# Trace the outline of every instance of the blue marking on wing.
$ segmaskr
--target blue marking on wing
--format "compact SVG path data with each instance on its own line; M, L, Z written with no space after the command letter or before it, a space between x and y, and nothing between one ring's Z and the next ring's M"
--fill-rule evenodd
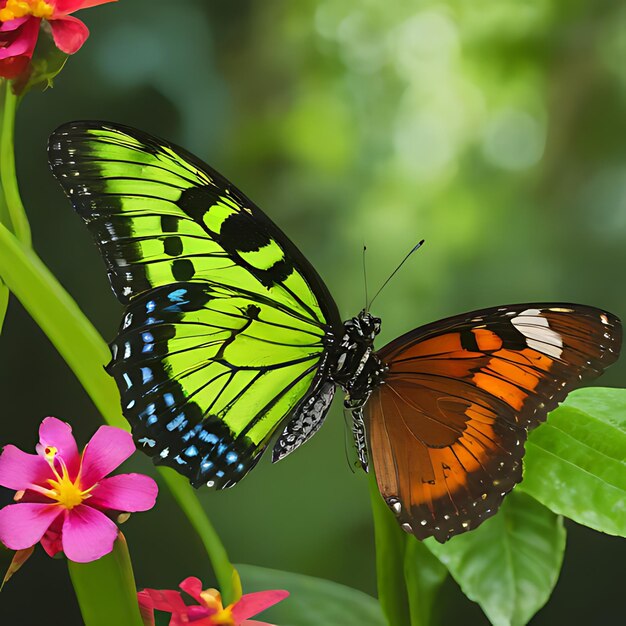
M189 300L184 298L187 293L187 289L178 289L171 292L167 296L172 305L163 308L164 311L173 312L182 312L181 305L188 304Z
M199 435L199 439L207 443L214 444L218 443L219 439L214 433L210 433L204 430L202 430L202 431Z
M146 384L152 381L153 379L153 374L151 368L147 367L140 367L142 375L143 383Z
M184 413L181 413L168 423L166 427L168 431L172 431L177 428L181 429L187 424L187 420Z
M184 299L184 298L187 293L187 289L182 288L171 292L167 295L170 302L177 303L186 303L189 301Z

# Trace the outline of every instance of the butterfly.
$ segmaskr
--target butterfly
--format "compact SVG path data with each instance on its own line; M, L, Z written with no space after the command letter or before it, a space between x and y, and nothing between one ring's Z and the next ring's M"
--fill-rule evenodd
M131 128L108 122L71 122L54 131L49 141L49 160L53 172L94 237L104 259L114 293L126 307L119 333L111 344L112 360L106 369L119 386L124 414L131 424L136 445L155 460L185 475L195 487L205 484L217 489L233 486L251 470L272 442L272 461L282 460L314 435L322 425L338 387L344 392L359 460L366 472L371 461L381 494L404 530L420 539L433 536L440 542L473 528L496 512L504 497L522 479L522 459L527 435L572 389L597 376L617 359L621 344L621 323L615 315L592 307L570 304L523 304L490 308L451 317L410 331L376 352L373 345L382 321L366 309L344 323L324 282L301 252L257 206L216 171L180 147Z

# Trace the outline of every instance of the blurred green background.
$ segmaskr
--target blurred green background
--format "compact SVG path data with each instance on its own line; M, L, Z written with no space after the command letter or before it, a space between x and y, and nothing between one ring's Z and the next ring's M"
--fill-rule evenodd
M128 0L81 13L92 33L82 52L70 59L51 91L28 95L17 116L18 172L38 251L107 340L114 337L122 311L109 288L103 265L88 233L48 171L45 148L48 135L58 124L75 119L104 119L133 125L187 147L227 176L262 207L311 260L330 287L344 318L356 314L364 302L361 249L367 243L370 292L380 284L407 250L423 237L427 243L378 299L374 312L384 318L380 345L417 325L474 308L524 301L569 301L597 305L626 318L626 139L626 5L611 0L486 0L482 1L317 0L249 2ZM325 577L375 594L373 537L366 482L348 468L341 404L338 400L325 427L308 445L275 467L266 459L241 485L224 493L198 492L234 560ZM3 425L0 440L32 451L40 419L51 414L71 422L82 444L102 421L89 399L39 329L13 299L0 341ZM562 575L552 599L531 624L613 624L623 620L625 543L572 524ZM135 516L125 525L139 587L172 587L189 574L214 582L199 542L164 488L154 511ZM64 563L43 558L41 550L0 594L1 623L74 626L81 623ZM487 625L486 617L448 581L438 607L442 624ZM625 386L626 359L603 377L602 385ZM148 460L138 455L127 467L154 474Z

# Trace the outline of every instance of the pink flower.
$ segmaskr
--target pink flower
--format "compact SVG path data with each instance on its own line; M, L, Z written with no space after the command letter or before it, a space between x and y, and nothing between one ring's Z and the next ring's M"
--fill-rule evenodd
M62 550L69 559L76 562L94 561L111 551L119 530L111 518L122 512L146 511L154 506L158 489L152 478L139 474L125 474L104 478L132 455L135 449L130 433L107 425L100 427L80 455L69 424L49 416L41 424L39 431L40 442L36 447L37 454L28 454L12 445L6 445L0 456L0 485L17 491L15 498L17 504L9 505L0 510L0 541L12 550L23 550L40 542L50 557Z
M263 591L244 595L236 602L224 608L218 591L214 589L202 590L202 583L198 578L188 577L178 586L199 604L186 605L180 592L171 590L144 589L137 594L143 620L146 626L154 626L154 609L171 613L170 626L182 626L192 623L196 626L272 626L264 622L247 619L254 616L286 598L290 593L282 590Z
M85 24L78 19L69 15L78 10L95 6L117 0L0 0L0 76L7 78L15 78L25 69L33 53L38 38L40 22L44 19L49 22L56 47L68 54L73 54L79 50L89 35L89 31Z

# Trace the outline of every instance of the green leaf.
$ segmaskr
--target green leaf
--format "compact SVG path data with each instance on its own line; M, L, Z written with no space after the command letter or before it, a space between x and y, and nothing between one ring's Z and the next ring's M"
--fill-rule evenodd
M96 561L88 563L76 563L68 560L69 572L80 607L85 626L109 626L113 624L121 626L143 626L139 610L133 572L127 545L123 535L119 534L111 553Z
M347 625L370 626L385 626L385 621L378 602L370 596L358 590L330 581L298 574L250 565L236 565L242 580L244 594L259 591L275 589L284 589L290 592L290 597L264 612L258 619L269 620L282 626L342 626Z
M74 301L35 253L26 245L18 241L7 228L0 224L0 277L45 333L73 371L107 422L111 425L128 430L128 425L121 413L119 393L113 379L105 373L104 367L111 358L108 346Z
M374 523L376 554L376 566L379 602L390 626L406 626L410 623L410 614L409 601L404 577L406 534L400 528L397 521L380 495L374 474L370 471L368 478Z
M561 406L550 413L548 422L531 433L526 448L524 480L518 487L555 512L566 516L579 523L609 534L626 536L626 389L587 388L572 392Z
M407 535L406 542L404 570L411 618L411 626L429 626L432 622L432 611L436 594L448 575L447 569L424 544L413 537Z
M561 518L527 495L516 490L506 498L499 512L475 530L458 536L441 545L432 539L426 540L426 544L448 569L467 597L479 604L494 626L520 626L527 623L538 610L546 603L557 581L565 548L566 534Z

